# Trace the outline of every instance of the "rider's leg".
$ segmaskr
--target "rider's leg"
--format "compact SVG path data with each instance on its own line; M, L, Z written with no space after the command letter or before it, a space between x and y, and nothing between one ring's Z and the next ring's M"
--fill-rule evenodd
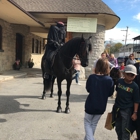
M46 59L44 70L45 68L44 77L45 79L49 79L50 68L49 63Z

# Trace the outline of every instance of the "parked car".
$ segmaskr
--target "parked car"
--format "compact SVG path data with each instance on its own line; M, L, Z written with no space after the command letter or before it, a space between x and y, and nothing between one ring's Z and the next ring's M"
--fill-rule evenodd
M126 63L127 59L128 61L128 56L124 56L126 57L118 57L117 59L119 67L123 61L126 66Z
M140 58L135 58L137 63L140 62Z

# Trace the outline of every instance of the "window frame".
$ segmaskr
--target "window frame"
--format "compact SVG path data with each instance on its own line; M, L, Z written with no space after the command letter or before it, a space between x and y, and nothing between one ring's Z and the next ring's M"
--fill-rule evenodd
M0 52L4 52L3 48L2 47L2 26L0 24Z

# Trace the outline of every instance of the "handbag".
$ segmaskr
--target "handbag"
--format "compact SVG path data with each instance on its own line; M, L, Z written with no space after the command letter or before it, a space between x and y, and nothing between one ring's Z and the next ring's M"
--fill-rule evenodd
M112 122L112 112L109 112L107 115L106 121L105 124L105 128L109 130L112 130L113 129Z

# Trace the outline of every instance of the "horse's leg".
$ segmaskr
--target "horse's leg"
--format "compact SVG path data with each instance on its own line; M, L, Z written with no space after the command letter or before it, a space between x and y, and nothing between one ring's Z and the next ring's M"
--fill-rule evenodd
M46 99L46 95L45 84L45 79L43 77L43 92L42 99Z
M54 98L52 97L54 97L53 93L53 89L54 83L56 77L53 76L52 81L51 92L50 97Z
M69 103L70 91L71 81L72 83L71 77L70 79L66 79L67 81L67 89L66 93L67 99L66 104L65 113L70 113Z
M61 82L63 81L59 80L58 79L60 78L57 78L57 83L58 89L58 104L57 111L58 113L62 112L61 103L61 95L62 95Z

